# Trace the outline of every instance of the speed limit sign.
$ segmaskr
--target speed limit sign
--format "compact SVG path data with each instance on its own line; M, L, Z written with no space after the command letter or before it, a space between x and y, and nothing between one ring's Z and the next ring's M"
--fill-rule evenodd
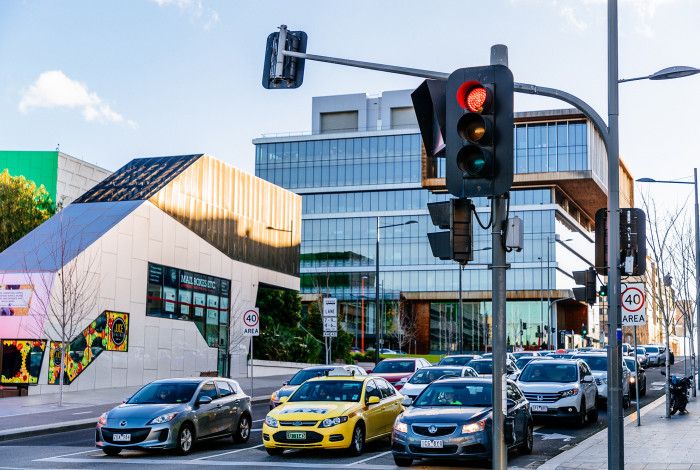
M645 284L641 283L625 284L621 297L622 317L622 326L629 326L642 325L646 324L645 303L646 298L645 291Z
M259 314L259 308L252 308L245 311L243 315L243 336L259 336L259 323L260 319Z

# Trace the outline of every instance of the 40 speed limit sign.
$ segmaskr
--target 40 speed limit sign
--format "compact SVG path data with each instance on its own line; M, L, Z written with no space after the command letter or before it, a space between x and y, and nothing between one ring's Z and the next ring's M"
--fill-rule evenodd
M252 308L245 311L243 315L243 336L259 336L259 324L260 320L258 308Z
M622 326L636 326L646 324L645 302L646 298L645 293L645 285L642 283L625 284L621 296L622 318Z

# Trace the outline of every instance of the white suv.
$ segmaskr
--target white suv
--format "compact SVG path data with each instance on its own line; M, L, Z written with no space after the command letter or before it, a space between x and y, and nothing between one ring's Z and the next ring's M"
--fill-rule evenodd
M577 356L577 358L582 360L591 368L598 390L600 400L607 400L608 396L608 386L607 379L608 359L606 353L585 353ZM631 372L622 360L622 368L623 378L622 382L623 394L623 406L626 410L630 405L630 395L629 380Z
M529 402L533 418L542 417L562 418L573 422L580 426L584 426L588 423L594 423L598 421L597 401L598 391L591 370L583 361L575 359L558 359L554 360L533 360L524 367L516 383Z

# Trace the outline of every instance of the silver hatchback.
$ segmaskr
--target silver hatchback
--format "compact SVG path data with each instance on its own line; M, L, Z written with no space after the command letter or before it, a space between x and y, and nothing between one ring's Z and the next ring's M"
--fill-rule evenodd
M248 442L252 424L250 397L244 393L236 381L224 378L158 379L144 386L125 402L102 415L97 424L95 436L96 446L109 455L117 455L124 449L144 448L155 449L175 449L182 454L188 454L198 440L232 436L235 442Z

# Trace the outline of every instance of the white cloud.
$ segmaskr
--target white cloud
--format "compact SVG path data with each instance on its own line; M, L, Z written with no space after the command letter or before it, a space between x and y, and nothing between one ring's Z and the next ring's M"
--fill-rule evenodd
M95 93L90 91L86 85L71 79L59 70L42 72L37 79L24 93L20 101L18 108L20 112L26 113L35 108L59 108L80 109L85 120L89 122L103 122L122 123L132 127L136 127L136 123L130 120L126 120L123 116L115 111Z
M194 19L203 23L204 29L208 30L218 23L220 19L218 12L210 7L205 6L203 0L150 0L159 6L164 7L175 6L185 13L189 14Z
M563 6L560 10L560 14L564 19L568 25L572 27L576 30L581 32L587 29L588 25L587 23L577 17L573 9L569 6Z

